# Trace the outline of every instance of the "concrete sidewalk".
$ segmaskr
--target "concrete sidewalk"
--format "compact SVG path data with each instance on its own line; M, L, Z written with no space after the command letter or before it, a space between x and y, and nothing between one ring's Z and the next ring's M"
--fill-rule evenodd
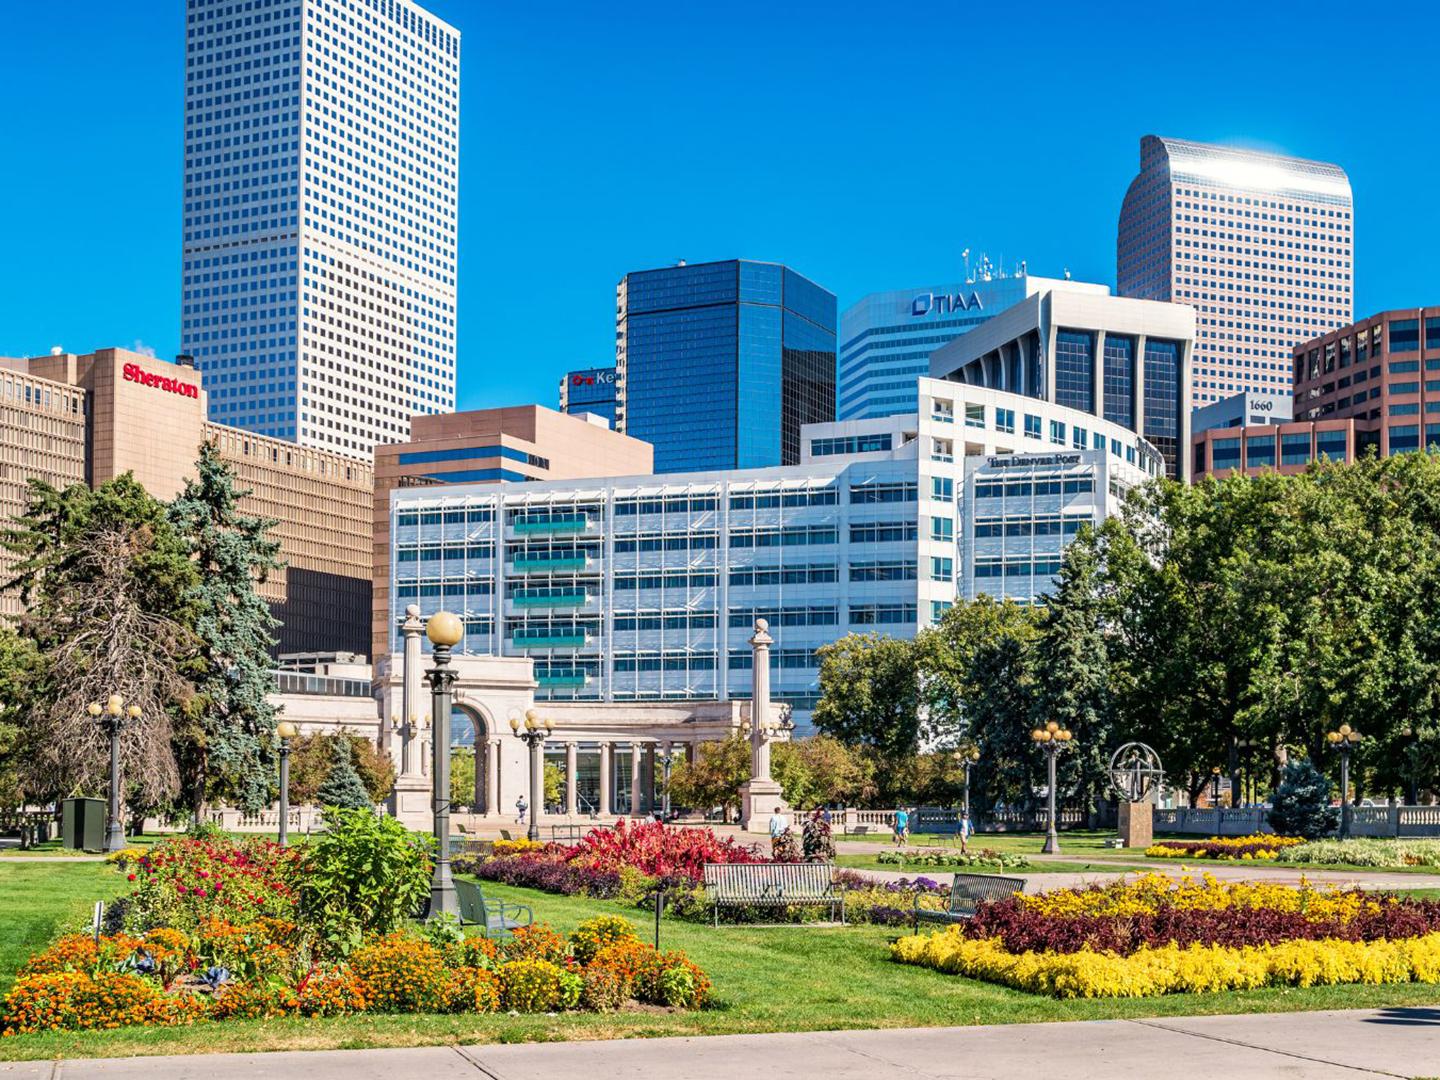
M0 1063L0 1080L225 1080L302 1075L308 1080L547 1080L561 1076L584 1076L599 1080L802 1080L874 1080L891 1077L924 1080L1106 1080L1134 1076L1230 1076L1249 1080L1311 1078L1419 1077L1440 1075L1440 1008L1422 1008L1015 1025L534 1044Z

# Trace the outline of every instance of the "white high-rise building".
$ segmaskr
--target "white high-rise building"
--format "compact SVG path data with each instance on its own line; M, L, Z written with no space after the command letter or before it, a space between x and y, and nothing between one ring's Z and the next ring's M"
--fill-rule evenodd
M187 0L187 33L181 346L202 374L212 420L306 445L368 458L377 442L403 441L412 415L453 411L455 390L456 256L460 39L457 31L410 0Z

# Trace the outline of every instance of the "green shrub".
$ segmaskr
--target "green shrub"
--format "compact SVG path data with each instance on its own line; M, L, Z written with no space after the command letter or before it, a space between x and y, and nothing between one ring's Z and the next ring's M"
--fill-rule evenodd
M304 846L298 882L301 918L332 951L344 955L359 946L364 937L391 933L416 913L429 892L431 839L411 833L395 819L376 815L371 809L336 809L326 812L327 832Z
M1281 850L1278 857L1279 862L1309 864L1333 864L1377 868L1396 868L1410 866L1440 867L1440 840L1397 839L1363 839L1339 840L1329 839L1312 841Z

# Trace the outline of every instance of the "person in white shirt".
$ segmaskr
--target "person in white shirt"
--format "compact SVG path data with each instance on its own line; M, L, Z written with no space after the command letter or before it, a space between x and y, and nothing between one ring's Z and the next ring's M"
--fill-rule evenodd
M789 826L789 822L786 816L782 812L781 807L776 806L769 820L769 830L772 841L781 835Z

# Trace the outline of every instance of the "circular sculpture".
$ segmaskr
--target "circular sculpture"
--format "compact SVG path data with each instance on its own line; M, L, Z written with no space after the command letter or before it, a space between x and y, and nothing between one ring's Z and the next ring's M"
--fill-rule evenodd
M1144 801L1163 781L1163 768L1157 753L1145 743L1131 742L1120 747L1112 757L1109 769L1111 784L1123 800L1133 803Z

